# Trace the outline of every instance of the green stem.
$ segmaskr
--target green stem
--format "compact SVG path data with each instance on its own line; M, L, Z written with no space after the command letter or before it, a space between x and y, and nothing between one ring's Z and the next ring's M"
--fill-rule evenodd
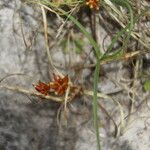
M97 149L100 150L101 148L100 143L99 128L98 112L98 108L97 95L97 88L99 80L100 65L100 60L101 59L97 60L96 67L94 73L94 88L93 103L93 113L94 121L94 125L96 132L97 145Z

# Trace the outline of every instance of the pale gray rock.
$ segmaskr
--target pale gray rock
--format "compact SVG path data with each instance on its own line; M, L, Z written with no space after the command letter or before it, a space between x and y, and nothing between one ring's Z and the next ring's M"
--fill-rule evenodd
M36 20L36 17L42 15L35 11L31 6L23 4L21 1L2 0L4 1L0 1L0 78L10 74L21 73L25 75L19 76L13 76L8 78L1 83L1 85L13 86L17 86L33 90L32 84L38 82L39 79L49 81L49 71L48 62L45 49L45 44L43 34L37 32L39 25L38 20ZM0 89L0 150L43 150L66 149L73 149L74 145L73 143L76 139L75 134L75 128L64 130L64 134L61 135L59 132L58 126L56 122L56 116L59 106L60 105L49 101L40 100L31 96L30 99L25 95L14 92L9 91L5 89ZM24 34L25 42L24 41L22 33Z
M92 98L77 98L77 100L72 103L75 112L71 111L68 120L68 127L62 126L62 129L57 123L57 111L60 106L59 104L49 101L42 100L35 97L29 97L26 95L0 88L0 150L96 150L96 141L95 132L93 128L92 111ZM0 3L0 78L10 74L21 73L25 75L12 76L1 82L0 85L15 86L22 87L29 90L33 90L32 84L38 82L38 80L46 81L50 81L50 71L47 56L45 49L45 43L43 34L42 19L41 13L39 9L35 8L31 5L24 4L21 0L1 0ZM112 123L105 114L100 111L99 116L102 123L100 126L100 134L102 149L105 150L150 150L149 140L150 142L150 130L149 126L150 122L149 117L150 113L149 109L150 105L148 95L147 97L147 104L142 105L139 112L133 113L131 121L127 127L123 130L122 135L116 138L113 137L114 127ZM98 90L106 94L114 94L113 98L118 101L124 106L123 110L126 115L128 111L129 93L122 85L130 80L131 73L129 67L126 63L120 63L116 62L109 64L103 65L100 77L100 83L98 83ZM53 47L51 51L53 62L65 72L69 73L66 62L72 65L85 63L90 64L95 62L94 54L91 52L89 59L84 63L84 59L74 54L70 62L69 61L69 56L64 54L61 49L57 44L57 48ZM83 71L81 75L71 71L70 76L78 76L75 82L82 83L86 83L88 88L92 89L93 75L93 70L88 69ZM109 100L104 101L100 99L102 104L109 112L118 125L120 122L120 116L117 104ZM52 18L49 22L49 31L52 35L51 40L57 39L55 32L59 27L59 22L53 15ZM137 101L136 105L137 107L142 100L145 100L141 85L142 84L138 81L136 86L138 93L136 96ZM101 44L103 39L107 36L104 29L98 31L99 35L103 35L99 40ZM148 61L149 63L149 58L148 55L145 65L149 71ZM89 45L87 45L87 55L89 52ZM118 84L114 83L114 79L118 81ZM104 48L108 43L105 41ZM108 42L110 42L109 36L108 38Z

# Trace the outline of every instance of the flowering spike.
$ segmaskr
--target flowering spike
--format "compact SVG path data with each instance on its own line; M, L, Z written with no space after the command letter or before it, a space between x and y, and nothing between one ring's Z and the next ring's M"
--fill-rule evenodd
M40 82L36 85L33 85L37 91L45 95L47 95L50 89L50 86L47 84L43 82L39 81Z
M92 9L99 10L99 6L100 0L86 0L86 5L87 5Z
M58 74L57 77L54 73L54 82L50 82L50 84L49 82L50 88L54 90L56 95L63 95L68 87L68 85L69 79L67 74L64 78L61 78Z
M50 92L53 92L57 95L63 95L66 91L68 87L69 78L67 74L65 77L60 77L59 75L53 74L54 81L52 82L50 82L47 84L43 82L39 81L40 82L36 85L34 85L35 89L39 92L45 95L46 95Z

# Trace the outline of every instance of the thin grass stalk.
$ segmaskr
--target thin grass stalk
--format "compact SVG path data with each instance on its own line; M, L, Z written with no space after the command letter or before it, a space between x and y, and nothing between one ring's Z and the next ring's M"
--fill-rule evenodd
M97 145L97 149L100 150L101 148L100 143L99 128L98 112L98 108L97 95L97 88L99 80L100 65L100 60L101 59L97 60L96 67L94 73L94 86L93 90L94 88L93 101L93 111L94 121L94 125L96 132Z

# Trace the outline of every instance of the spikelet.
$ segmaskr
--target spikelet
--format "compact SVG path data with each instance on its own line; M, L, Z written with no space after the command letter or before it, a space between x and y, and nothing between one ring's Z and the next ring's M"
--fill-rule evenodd
M33 83L34 88L39 92L44 95L47 95L52 92L53 93L56 95L62 96L61 95L65 94L66 91L68 87L68 84L69 80L68 75L67 75L63 77L58 76L60 75L53 74L54 81L47 83L46 83L39 81L39 83L35 85Z
M92 9L99 10L99 6L100 0L86 0L86 5L87 5Z

